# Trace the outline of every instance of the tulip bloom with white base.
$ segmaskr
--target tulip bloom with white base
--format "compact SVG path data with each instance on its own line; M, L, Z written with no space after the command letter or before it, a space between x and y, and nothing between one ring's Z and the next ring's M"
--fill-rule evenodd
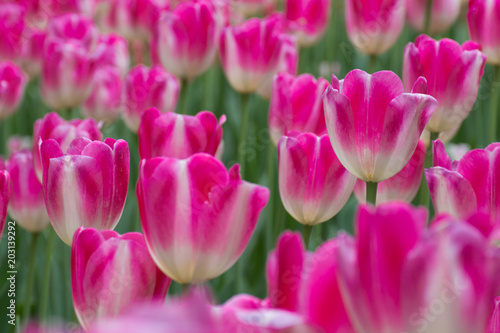
M500 38L497 32L500 31L500 1L496 0L470 0L467 16L471 39L477 42L481 45L482 51L486 54L488 63L495 65L500 65Z
M167 293L171 280L162 273L156 266L150 255L142 234L135 232L131 232L121 235L111 230L99 231L93 228L79 228L75 233L71 253L71 274L73 302L78 320L84 329L103 319L118 316L125 310L138 303L150 301L163 301Z
M43 141L40 145L40 153L43 169L43 183L47 210L53 227L56 232L63 241L70 246L75 232L79 227L94 228L101 230L114 228L120 219L125 203L129 179L129 151L127 142L109 138L104 141L92 141L84 137L79 137L72 141L65 153L62 149L61 145L53 139Z
M336 215L346 203L352 193L356 180L355 176L345 169L337 157L332 147L328 135L318 136L311 133L302 133L292 132L287 136L283 136L278 143L278 151L279 187L281 199L285 208L299 223L312 226L326 221Z
M285 17L289 31L297 37L299 46L310 46L316 43L324 34L328 26L331 11L330 0L287 0L285 3Z
M141 161L137 186L137 194L142 224L147 244L158 267L171 278L180 283L197 283L213 279L226 271L236 262L246 246L256 225L260 213L268 201L269 192L267 188L240 180L239 165L235 165L228 171L222 163L213 156L203 153L197 153L184 160L173 158L158 157Z
M345 79L340 81L334 76L323 97L327 128L333 148L338 158L345 168L360 179L366 182L381 182L400 172L410 159L418 144L420 136L437 105L437 101L432 97L426 94L426 84L425 79L421 78L415 83L412 93L404 93L402 82L395 73L388 71L377 72L371 75L359 70L353 70L346 75Z
M27 77L17 65L7 61L5 62L0 62L0 120L12 115L16 110L21 102L27 81Z

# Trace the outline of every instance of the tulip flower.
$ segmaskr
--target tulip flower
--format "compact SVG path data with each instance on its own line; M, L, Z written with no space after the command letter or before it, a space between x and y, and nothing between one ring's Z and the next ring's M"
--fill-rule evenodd
M362 52L371 55L377 55L385 52L396 42L403 29L405 20L405 15L404 0L346 0L346 27L348 36L353 45Z
M7 210L9 200L10 196L10 179L8 171L0 171L0 239L2 236L6 220Z
M181 115L173 112L169 112L162 114L158 109L152 108L143 112L140 126L138 130L139 152L141 159L147 159L159 156L172 157L184 159L198 152L204 152L220 158L223 152L222 129L222 125L225 121L225 116L222 116L218 122L216 117L211 113L207 111L200 112L195 116Z
M500 329L500 297L496 297L495 300L495 308L490 320L486 333L495 333L499 331Z
M109 123L115 120L120 114L123 104L122 89L123 85L120 71L117 67L107 66L106 67L100 68L94 74L91 93L87 99L83 104L81 108L82 115L86 117L90 117L102 122Z
M459 16L461 7L461 0L433 0L432 3L429 26L427 32L425 28L427 11L427 5L426 1L412 0L405 0L406 13L407 13L406 17L409 23L416 31L428 33L432 35L443 33L447 31L457 20Z
M71 253L71 273L73 301L77 318L84 329L102 319L120 315L123 311L139 302L154 301L163 301L167 293L171 280L158 269L150 255L142 234L135 232L130 232L122 235L110 230L99 231L92 228L79 228L75 233Z
M24 19L25 15L25 9L21 5L14 3L9 3L5 2L0 4L0 34L3 38L0 38L0 60L7 60L17 62L19 62L25 40L25 23Z
M284 206L288 213L301 224L312 226L328 220L337 214L349 199L355 185L356 179L350 172L346 170L336 155L327 134L320 137L310 133L292 133L279 139L278 147L279 191Z
M125 101L123 118L126 124L132 131L137 132L140 123L142 111L152 107L158 108L161 112L174 111L176 106L180 87L177 78L159 66L154 66L150 69L143 65L140 65L133 68L127 75L125 79Z
M315 44L324 34L328 26L331 11L330 6L330 0L287 0L285 3L285 18L286 18L289 31L297 36L299 45L304 46L309 46Z
M47 32L46 39L54 39L62 41L78 43L88 50L91 50L95 48L99 39L99 33L92 20L86 16L73 13L67 13L51 19L47 27Z
M427 125L426 129L433 133L438 133L451 130L459 125L469 114L475 102L481 77L484 71L486 56L479 51L479 46L473 42L466 42L461 46L455 41L448 39L437 41L425 35L421 35L416 39L415 44L409 43L405 49L403 72L403 80L406 91L410 91L416 80L421 76L426 77L428 84L428 94L436 98L438 105Z
M375 203L373 185L392 177L402 170L411 158L419 142L419 138L437 103L433 97L423 94L426 90L426 84L425 79L421 78L416 82L411 93L404 93L402 83L397 75L389 71L381 71L371 75L359 70L353 70L341 82L333 75L332 80L332 85L328 87L323 98L327 128L333 148L339 160L349 172L367 183L367 198L370 193L368 202Z
M65 153L59 143L54 139L44 140L40 145L40 153L43 169L43 182L46 206L54 230L65 243L71 246L73 235L79 227L91 227L101 230L114 228L120 219L125 203L129 178L129 152L127 142L109 138L104 141L93 141L84 137L79 137L72 141Z
M8 155L10 155L17 151L19 151L25 149L32 149L32 140L31 136L30 136L11 135L13 136L10 136L7 142L7 151Z
M424 141L419 141L418 145L408 163L404 166L402 170L392 177L378 184L377 189L376 204L378 204L390 201L399 200L407 202L411 202L415 197L419 189L423 173L426 156L426 147ZM354 188L354 193L359 203L366 203L366 184L358 179Z
M499 285L498 277L500 273L500 253L498 248L491 247L483 236L472 227L465 223L455 221L451 221L445 226L441 225L437 228L432 228L408 256L401 275L401 299L399 303L403 309L402 318L407 318L403 331L411 333L421 332L428 333L438 332L469 333L485 333L494 305L493 299L498 291Z
M229 82L234 89L241 93L251 93L255 91L267 80L271 79L273 75L277 73L285 50L289 47L290 41L289 36L283 33L283 21L281 17L274 15L265 19L252 18L238 26L226 27L223 31L220 42L220 55L223 68L226 76Z
M465 219L477 212L489 214L493 220L500 218L500 144L494 143L484 149L477 149L469 151L458 161L452 162L446 153L444 146L439 139L434 142L435 146L433 151L434 161L434 167L425 170L425 174L436 213L445 213Z
M11 185L11 194L8 209L9 215L22 227L32 233L38 233L47 227L50 223L45 204L43 191L43 187L36 175L34 168L32 151L27 149L23 149L18 151L13 152L6 164L6 170L9 172Z
M302 282L300 292L300 307L299 311L309 323L313 323L319 327L325 332L334 332L353 333L355 332L349 319L341 295L337 277L338 266L337 257L339 242L336 238L322 244L309 259L309 263L302 276Z
M245 248L256 225L259 215L269 199L269 190L261 186L242 181L239 174L239 165L235 165L228 172L222 163L212 156L204 153L197 153L184 160L174 158L158 157L141 161L137 189L137 194L142 225L148 246L158 267L171 278L180 283L198 283L214 278L223 273L235 263Z
M220 20L218 19L216 10L210 1L202 0L193 0L181 3L171 11L166 13L160 20L158 26L158 39L155 44L158 49L158 53L162 64L167 70L176 76L190 81L205 72L214 62L221 31Z
M0 120L5 118L11 115L15 112L19 105L23 96L27 81L27 77L18 66L10 62L6 61L4 62L0 62Z
M97 56L97 60L99 67L103 67L108 66L114 67L118 69L121 77L124 77L127 73L129 69L130 62L129 51L128 46L126 40L122 37L113 33L100 35L96 50Z
M57 141L63 151L66 152L72 141L78 137L86 137L92 140L102 140L102 135L100 129L100 124L98 124L92 119L73 119L69 121L63 120L57 113L53 112L48 114L43 118L35 121L33 133L33 155L35 171L39 180L42 181L43 175L42 165L40 155L39 142L44 140L53 139Z
M404 332L403 327L408 316L403 316L402 301L402 279L404 266L414 248L418 245L426 225L427 213L425 208L415 208L408 204L400 202L394 202L380 205L376 208L364 205L359 208L356 223L356 239L344 233L337 238L336 257L338 282L343 301L355 332L374 332L395 333Z
M281 72L274 76L269 112L269 126L271 138L276 146L281 137L290 131L309 132L321 135L326 133L326 128L322 96L328 85L328 81L322 78L315 79L311 74L305 74L295 77L287 73Z
M43 48L45 41L46 36L46 32L43 30L30 29L26 34L28 35L26 42L24 46L22 65L23 70L32 78L37 76L40 74L43 57Z
M496 33L500 28L500 2L496 0L491 1L483 0L472 0L468 2L468 9L467 16L470 35L472 40L480 44L482 52L486 55L488 63L495 65L500 65L500 38Z

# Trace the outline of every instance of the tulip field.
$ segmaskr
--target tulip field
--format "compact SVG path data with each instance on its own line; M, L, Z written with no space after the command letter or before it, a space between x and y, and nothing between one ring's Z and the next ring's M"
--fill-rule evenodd
M0 332L55 333L69 332L116 333L500 333L500 41L500 0L0 0L0 319Z

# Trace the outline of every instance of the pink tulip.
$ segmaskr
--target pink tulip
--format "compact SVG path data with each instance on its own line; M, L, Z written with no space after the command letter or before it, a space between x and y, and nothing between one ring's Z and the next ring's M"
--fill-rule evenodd
M281 17L274 15L265 19L252 18L238 26L226 27L222 34L220 42L220 55L223 68L226 76L229 82L234 89L242 93L250 93L255 91L267 80L271 80L272 76L280 70L280 63L283 59L283 55L290 46L290 36L283 33L283 27L284 23Z
M447 131L457 127L467 116L475 103L480 80L483 74L486 58L479 50L479 46L473 42L466 42L461 46L455 41L448 39L437 41L425 35L421 35L416 39L415 44L409 43L405 49L403 75L404 88L408 92L420 76L426 77L428 84L428 94L436 98L438 105L426 127L429 131L437 133Z
M500 297L496 297L495 300L495 308L490 320L486 333L496 333L500 331Z
M8 171L0 171L0 239L1 239L3 232L6 220L7 210L10 194L10 179Z
M83 14L89 17L93 17L97 3L101 0L63 0L65 1L57 0L20 0L20 2L24 2L28 10L28 20L30 25L40 28L45 28L48 20L66 13L79 14Z
M433 0L432 5L429 29L428 33L432 35L443 33L447 31L457 20L459 16L461 7L461 0ZM416 30L420 32L424 32L426 19L426 9L427 5L426 1L414 0L406 0L405 3L407 16L406 17L410 25Z
M337 258L337 254L339 250L339 241L335 238L322 244L310 258L309 263L302 276L302 286L300 292L300 311L308 322L313 323L322 329L326 333L355 333L347 314L346 309L341 296L337 276L338 267Z
M195 116L183 115L177 114L173 112L169 112L162 114L158 109L152 108L143 112L140 126L138 131L139 149L141 159L147 159L159 156L172 157L184 159L198 152L204 152L220 158L223 152L222 133L223 135L222 125L225 121L225 116L222 116L218 122L216 117L211 113L207 111L202 111Z
M496 0L472 0L469 1L467 17L468 20L471 39L481 44L481 48L487 57L487 62L494 65L500 65L500 38L496 32L500 30L500 1Z
M90 95L84 103L81 108L82 115L86 117L90 117L95 119L107 123L113 122L120 114L122 110L123 100L123 85L120 71L117 67L107 66L98 69L93 76L92 89Z
M86 328L105 318L118 316L126 309L138 303L152 300L161 301L165 299L171 280L162 273L156 266L150 255L142 234L135 232L130 232L122 235L110 230L99 231L92 228L80 228L75 232L71 254L72 295L76 314L81 325Z
M256 225L260 213L268 201L269 189L243 181L239 174L239 165L235 165L228 171L220 161L208 154L198 153L184 160L173 158L159 157L141 161L137 189L137 194L143 229L148 245L157 265L171 278L180 283L197 283L217 277L231 267L237 260L246 246Z
M32 149L32 140L31 136L30 136L11 135L13 136L10 136L7 142L7 154L10 155L17 151L19 151L25 149Z
M35 171L39 180L42 181L43 177L42 163L40 156L39 142L51 139L56 140L63 152L66 152L72 141L78 137L86 137L92 140L102 140L102 135L100 129L100 124L98 124L92 119L73 119L69 121L63 120L57 113L53 112L48 114L43 118L35 121L33 133L33 155Z
M390 201L399 200L407 202L411 202L415 197L420 187L426 156L426 147L424 141L419 141L418 145L408 163L404 166L402 170L392 177L379 183L377 189L376 204L378 204ZM366 200L366 183L358 179L354 188L354 192L358 202L365 204Z
M402 281L404 265L412 250L418 243L425 228L427 213L424 208L415 208L405 203L395 202L380 205L376 208L364 205L359 208L356 224L356 238L343 234L338 237L336 251L337 255L338 281L343 300L355 332L401 333L408 317L403 316ZM454 332L452 331L438 331L442 332Z
M46 206L54 230L65 243L71 246L73 235L79 227L91 227L101 230L114 228L118 222L123 211L128 188L129 174L129 152L127 142L109 138L104 141L93 141L84 137L79 137L73 140L65 153L59 143L54 139L44 140L40 145L40 152L43 168L43 182Z
M303 270L306 265L307 253L304 246L301 235L297 232L285 231L280 237L277 242L276 249L269 254L267 264L267 275L268 291L270 306L274 308L278 308L294 312L297 312L299 308L299 293L301 285Z
M190 81L203 73L211 66L215 59L221 30L221 23L218 19L216 10L211 1L203 0L192 0L181 2L174 10L166 13L159 22L156 45L162 65L170 72L178 77L186 79Z
M404 0L346 0L346 27L349 38L356 48L365 53L372 55L377 55L383 53L393 46L399 37L404 26L405 16Z
M109 66L117 68L119 71L121 76L124 77L129 69L130 62L129 51L128 46L126 40L122 37L116 34L110 33L112 34L106 34L100 35L96 50L97 56L97 60L99 67L104 67Z
M0 120L6 118L14 113L17 109L22 99L27 81L27 77L16 64L6 61L4 62L0 61Z
M279 191L284 206L288 213L301 224L314 225L327 221L338 213L348 200L353 190L356 180L354 176L346 170L337 157L326 134L320 137L310 133L289 133L289 136L282 137L278 144Z
M285 16L287 21L288 29L297 36L299 45L304 46L309 46L315 44L324 34L328 26L331 11L330 6L330 0L287 0L285 3Z
M405 318L405 332L414 333L418 332L429 333L439 332L468 333L484 333L494 306L493 300L500 287L498 277L500 273L500 253L498 248L491 247L482 235L472 227L464 223L451 221L448 225L431 229L415 248L407 258L401 277L401 305L403 309L402 318Z
M124 111L123 117L126 124L132 131L137 132L140 124L141 116L142 111L152 107L158 108L161 112L174 111L176 106L180 88L178 79L159 66L154 66L149 69L145 65L140 65L133 68L127 75L125 79L125 93L126 91Z
M476 149L468 152L458 161L452 162L446 153L444 146L439 139L434 142L434 168L426 169L425 173L436 213L445 213L465 219L477 212L489 214L493 220L500 219L500 143L493 143L484 149Z
M423 94L426 90L426 84L425 79L420 79L415 83L412 93L404 93L401 81L397 75L389 71L381 71L371 75L359 70L353 70L347 74L344 80L340 81L333 75L332 80L332 85L328 87L323 98L327 128L333 148L338 158L347 170L363 181L380 182L393 176L403 169L410 159L416 148L419 138L437 103L433 97Z
M86 16L72 13L64 14L55 18L51 19L47 27L47 32L46 39L55 39L70 42L78 42L88 50L91 50L96 47L99 37L99 33L92 20Z
M25 24L24 20L25 14L25 9L21 5L13 3L0 3L0 34L3 38L0 38L0 60L10 60L18 63L22 55L23 46L25 43Z
M47 227L50 222L45 205L43 187L36 175L34 168L32 151L27 149L23 149L18 151L13 152L6 164L6 170L9 172L11 185L11 195L8 208L9 215L22 227L32 233L38 233Z
M36 77L40 74L43 57L43 48L45 41L46 36L46 32L42 30L30 29L27 35L26 43L24 43L23 55L22 64L22 68L29 74L30 78Z
M271 138L276 145L281 137L291 131L310 132L321 135L326 133L326 128L322 96L328 85L328 82L322 78L315 79L311 74L305 74L295 77L287 73L279 72L274 78L269 113L269 126Z

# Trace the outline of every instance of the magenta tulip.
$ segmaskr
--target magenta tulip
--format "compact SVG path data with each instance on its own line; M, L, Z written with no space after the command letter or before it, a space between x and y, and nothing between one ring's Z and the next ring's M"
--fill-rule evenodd
M130 60L129 51L128 46L126 40L122 37L113 33L108 34L104 34L99 36L99 40L96 48L98 67L104 67L109 66L114 67L118 69L121 77L125 76L129 70Z
M0 34L3 38L0 38L0 60L7 60L19 63L22 55L25 42L25 9L19 4L5 2L0 4Z
M201 0L192 0L181 2L174 10L166 13L159 22L158 29L158 38L156 45L162 65L170 72L178 77L186 79L190 81L205 72L214 62L221 31L221 25L215 8L211 1Z
M182 115L171 112L162 114L158 109L152 108L143 112L140 126L138 130L139 152L142 159L147 159L158 156L173 157L181 159L187 158L195 153L202 152L210 154L220 158L223 152L222 129L222 125L225 121L225 116L222 116L218 122L216 117L211 113L207 111L200 112L195 116Z
M468 152L458 161L451 162L440 139L434 141L434 168L426 169L425 173L436 213L447 213L465 219L477 212L487 213L494 220L500 219L500 143L493 143L484 149L476 149Z
M123 118L128 127L136 133L140 125L141 115L142 111L152 107L158 108L161 112L174 111L176 106L180 88L179 83L177 78L159 66L153 66L150 69L143 65L139 65L132 69L127 75L125 79L125 101Z
M27 35L26 42L24 46L24 52L22 62L22 67L25 72L32 78L33 78L39 75L41 71L42 62L43 58L43 50L46 36L46 32L44 30L30 29L26 33Z
M40 153L43 169L43 182L46 206L54 230L65 243L71 246L73 235L79 227L91 227L101 230L114 228L119 220L124 208L129 179L129 151L127 142L109 138L104 141L93 141L84 137L79 137L72 141L65 153L59 143L51 138L40 143Z
M39 180L42 181L43 175L42 165L40 155L39 143L49 139L53 139L56 140L63 152L66 152L72 141L78 137L86 137L92 140L102 140L102 135L100 129L100 125L94 119L73 119L69 121L63 120L57 113L53 112L48 114L43 118L35 121L33 133L33 155L35 171Z
M445 32L456 22L459 16L461 7L461 0L433 0L428 31L429 34L433 35ZM416 30L420 32L425 32L427 2L418 0L405 0L406 12L407 13L406 17L410 25Z
M500 65L500 40L499 36L496 32L500 30L500 1L496 0L470 0L468 3L468 9L467 18L468 20L471 39L477 42L481 45L481 49L487 57L487 62L494 65Z
M309 132L321 135L326 133L326 128L322 97L328 85L328 81L322 78L315 79L311 74L305 74L295 77L287 73L279 72L274 78L269 113L269 126L271 138L276 145L281 137L290 131Z
M72 13L67 13L54 18L50 21L47 27L47 33L46 38L69 42L73 42L81 44L85 49L90 50L94 49L97 45L99 38L99 33L92 20L84 15Z
M86 328L105 318L118 316L128 308L138 303L149 301L163 301L167 293L171 280L162 273L156 266L150 255L142 234L136 232L132 232L120 235L113 231L79 228L75 233L71 253L71 273L73 302L78 320L82 326Z
M285 16L287 21L287 25L290 32L297 36L299 45L304 46L309 46L315 44L324 34L328 26L331 11L330 6L330 0L287 0L285 3Z
M300 223L306 225L315 225L328 220L337 214L346 203L352 193L356 179L350 172L346 170L337 157L326 134L320 137L310 133L292 133L281 138L278 144L278 150L279 188L281 199L285 208L290 215Z
M43 187L36 175L34 168L32 151L27 149L23 149L18 151L13 152L6 164L6 170L9 172L11 185L11 194L8 209L9 215L22 227L32 233L38 233L47 227L50 223L44 199Z
M409 43L405 49L403 72L403 80L406 91L410 91L417 79L421 76L426 77L428 84L428 94L436 98L438 105L426 127L429 131L437 133L451 130L456 127L467 117L475 103L480 80L484 71L486 56L479 51L479 46L473 42L466 42L462 46L453 40L445 39L437 41L425 35L421 35L416 39L415 44Z
M22 99L27 81L27 77L18 66L8 61L2 62L0 60L0 120L12 115L17 109Z
M341 294L350 319L356 332L368 332L399 333L404 331L405 322L408 316L403 316L402 286L403 268L412 250L420 240L426 224L427 214L425 208L414 208L408 203L392 203L382 204L376 208L364 205L359 208L356 224L356 238L343 234L338 237L336 250L337 256L337 273Z
M418 145L408 163L404 166L402 170L392 177L379 183L377 189L376 204L378 204L390 201L399 200L407 202L411 202L415 197L419 189L422 177L426 155L426 147L423 141L419 141ZM354 192L358 201L364 204L366 201L366 183L358 179L354 188Z
M158 267L175 281L182 283L199 283L216 277L231 267L237 260L246 246L256 225L260 213L268 201L269 189L243 181L239 174L239 165L235 165L228 172L222 163L212 156L204 153L197 153L184 160L173 158L158 157L141 161L137 191L142 224L147 244Z
M355 47L366 54L377 55L385 52L396 42L400 35L404 26L405 16L404 0L346 0L346 27L349 38Z
M431 96L423 94L426 90L425 79L420 79L415 83L412 93L404 93L402 83L397 75L389 71L381 71L371 75L359 70L353 70L341 82L333 75L332 80L332 85L328 87L323 98L327 128L333 148L338 158L347 170L363 181L380 182L389 178L400 172L410 159L416 148L421 134L427 122L430 118L437 104L436 100Z
M9 200L10 196L10 179L8 171L0 171L0 239L2 236L6 220L7 210Z
M82 105L81 110L83 116L92 118L107 123L113 122L121 113L123 104L123 84L120 71L117 67L107 66L98 69L95 73L93 79L91 92L89 96Z

